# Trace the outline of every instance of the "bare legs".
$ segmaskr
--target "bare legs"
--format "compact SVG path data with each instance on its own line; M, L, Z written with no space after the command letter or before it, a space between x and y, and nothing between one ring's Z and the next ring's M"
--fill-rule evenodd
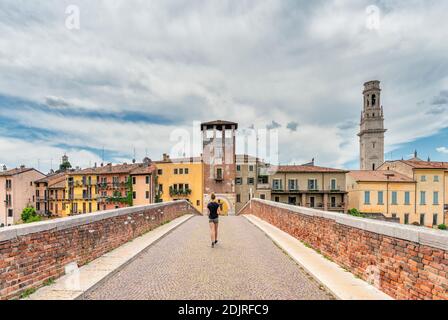
M217 222L215 225L214 223L215 237L215 241L219 240L218 239L218 225L219 225Z
M214 243L216 239L215 229L215 225L214 223L210 223L210 228L211 242Z
M218 223L210 223L210 228L211 242L214 243L217 241L218 237Z

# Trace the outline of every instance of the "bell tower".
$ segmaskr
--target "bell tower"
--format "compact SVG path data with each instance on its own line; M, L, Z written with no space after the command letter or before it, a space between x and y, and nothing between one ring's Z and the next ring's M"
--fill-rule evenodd
M358 135L360 138L360 166L361 170L376 170L384 161L384 135L387 130L384 127L384 117L383 108L381 104L381 94L380 81L374 80L365 83L363 92L364 102L363 109L361 114L360 131Z

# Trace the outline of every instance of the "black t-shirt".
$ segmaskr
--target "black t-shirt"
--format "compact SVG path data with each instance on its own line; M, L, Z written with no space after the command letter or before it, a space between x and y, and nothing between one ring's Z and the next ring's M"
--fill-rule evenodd
M207 207L208 207L209 211L209 218L212 219L217 219L219 217L218 212L218 208L221 206L218 203L214 202L210 202Z

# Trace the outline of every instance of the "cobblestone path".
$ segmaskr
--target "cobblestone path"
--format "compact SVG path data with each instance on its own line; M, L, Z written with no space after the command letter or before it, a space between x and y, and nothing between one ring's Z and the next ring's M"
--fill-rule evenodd
M210 245L208 221L206 217L194 217L155 244L146 249L141 255L113 276L85 295L85 299L125 300L166 299L178 299L182 300L197 299L229 300L240 299L252 300L257 299L334 299L331 295L321 289L319 284L303 271L298 265L276 246L266 235L244 218L234 217L221 217L219 243L213 250Z

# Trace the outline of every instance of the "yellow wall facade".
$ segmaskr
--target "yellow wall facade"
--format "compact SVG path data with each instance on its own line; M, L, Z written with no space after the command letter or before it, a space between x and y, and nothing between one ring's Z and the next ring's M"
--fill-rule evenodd
M156 163L158 173L157 174L157 188L161 188L160 196L163 202L167 202L177 200L187 200L201 213L203 209L203 166L202 162L184 163L164 162ZM182 185L188 184L188 188L191 190L191 194L187 195L170 195L170 187L172 187L176 184L184 184ZM184 173L187 168L188 174ZM177 174L174 172L177 168ZM182 169L182 173L180 173Z
M442 224L443 222L445 193L445 171L442 169L428 170L430 169L414 169L414 178L417 183L417 214L419 217L424 214L424 224L430 228L433 224L434 215L437 215L437 224ZM438 200L435 194L436 192L438 195ZM422 192L424 192L424 197L422 197Z
M93 175L86 175L86 178L90 177L90 183L83 184L83 175L68 175L66 182L66 194L67 204L62 212L62 216L67 216L74 212L73 214L91 213L97 211L97 200L96 202L97 194L97 176ZM90 187L91 187L91 195L87 198L83 198L83 191ZM70 189L73 188L73 193L71 198L70 194ZM73 184L70 182L72 177Z
M395 216L400 219L400 223L405 223L405 214L409 214L409 224L415 222L419 222L419 217L415 211L415 183L411 182L363 182L349 181L347 189L349 193L349 209L355 208L364 213L380 213L387 217ZM370 203L365 203L365 193L370 191ZM405 204L405 193L409 191L409 204ZM383 199L382 204L379 200L380 196L379 195L381 191L383 194ZM393 193L396 192L396 204L393 203Z

